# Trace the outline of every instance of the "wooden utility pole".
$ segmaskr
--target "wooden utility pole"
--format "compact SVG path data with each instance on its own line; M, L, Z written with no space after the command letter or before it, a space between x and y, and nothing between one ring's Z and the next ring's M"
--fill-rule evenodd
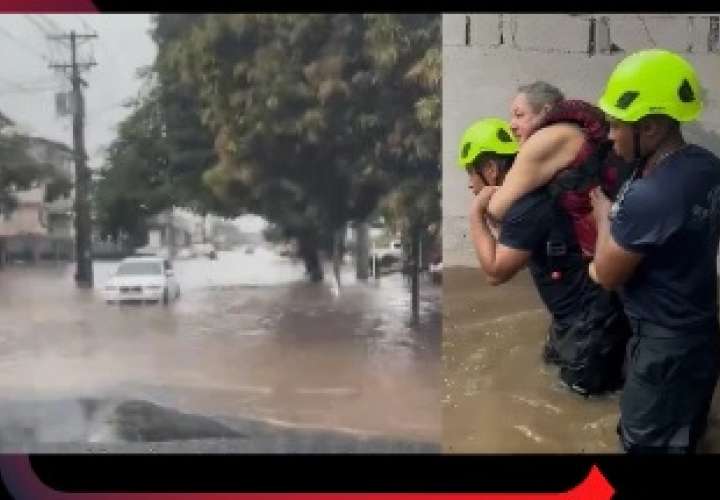
M364 221L357 223L355 233L356 271L356 276L358 280L364 281L368 279L369 273L369 236L369 224Z
M87 158L84 142L84 104L82 87L88 85L80 76L80 71L90 69L96 62L77 62L77 45L78 41L97 37L97 34L79 34L72 31L68 34L48 36L51 40L70 40L71 60L70 64L50 64L51 68L70 70L70 77L72 85L73 145L75 164L75 198L74 202L76 239L76 261L77 265L75 277L77 286L81 288L93 288L92 250L91 245L91 217L89 200L90 180L90 172L87 166Z

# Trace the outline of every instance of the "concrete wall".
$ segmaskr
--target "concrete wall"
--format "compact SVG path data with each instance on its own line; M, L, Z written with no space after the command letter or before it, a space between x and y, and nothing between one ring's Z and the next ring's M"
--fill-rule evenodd
M712 15L623 15L503 14L445 14L443 18L443 176L444 262L448 265L476 265L468 237L467 212L470 201L466 174L456 166L458 140L463 130L475 120L489 116L508 117L510 102L518 85L541 79L557 85L570 98L578 98L596 102L612 69L623 57L637 50L655 47L667 48L681 53L694 64L707 93L705 111L700 122L685 128L687 138L720 153L720 48ZM591 43L591 19L595 19L594 50Z
M18 195L19 201L18 207L12 212L8 218L0 215L0 236L11 236L27 234L42 236L47 236L48 233L46 225L47 221L44 219L44 215L42 203L38 202L35 203L27 202ZM21 193L25 199L29 198L28 191Z
M74 243L72 240L59 238L51 238L33 235L19 235L5 238L3 243L7 254L3 257L10 261L37 262L41 260L72 260L74 253Z

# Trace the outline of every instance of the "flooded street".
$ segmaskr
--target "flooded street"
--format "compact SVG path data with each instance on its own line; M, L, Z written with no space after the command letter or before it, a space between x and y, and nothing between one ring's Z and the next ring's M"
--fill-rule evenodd
M540 354L550 319L527 273L523 272L507 284L497 287L489 287L478 269L456 267L444 270L443 311L443 347L445 390L443 401L443 447L446 452L459 453L619 453L620 449L615 431L617 422L619 393L586 399L567 390L560 385L556 367L547 366L542 362ZM716 395L711 413L708 432L700 448L701 452L720 452L720 398Z
M352 266L345 266L342 291L336 294L329 274L324 285L305 282L302 264L279 256L264 247L254 253L220 252L216 262L202 258L175 261L174 267L183 295L171 305L106 305L98 292L115 269L117 262L95 263L95 290L76 290L73 281L74 265L11 266L0 271L0 315L0 443L5 451L29 445L93 444L235 438L277 433L279 429L296 432L334 432L344 436L377 437L435 447L440 438L440 288L422 280L420 325L410 325L410 296L404 276L396 274L356 284ZM293 451L293 441L260 446L248 444L238 451ZM184 443L183 451L233 451L228 443L216 446L198 442L193 446ZM298 447L320 451L333 446L322 440Z

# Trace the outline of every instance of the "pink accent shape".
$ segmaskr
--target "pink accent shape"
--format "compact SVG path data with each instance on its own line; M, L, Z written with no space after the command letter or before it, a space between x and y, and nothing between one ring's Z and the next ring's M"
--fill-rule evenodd
M0 0L0 12L9 13L9 12L22 13L34 12L53 13L65 13L69 12L82 13L94 13L99 11L91 0Z

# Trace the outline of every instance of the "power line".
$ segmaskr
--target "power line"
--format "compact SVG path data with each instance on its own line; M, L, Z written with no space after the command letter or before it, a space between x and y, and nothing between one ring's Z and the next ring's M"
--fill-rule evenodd
M41 33L44 38L48 35L53 34L54 30L50 29L45 24L40 22L31 15L27 14L23 14L23 18L28 22L36 29ZM46 41L46 45L51 53L51 57L55 57L57 55L54 53L54 45Z
M44 36L47 35L52 34L50 30L45 26L28 14L24 14L23 17L42 33Z
M69 48L69 42L62 38L55 37L54 39L48 38L48 45L51 49L53 59L58 59L63 56L60 53L64 54L64 49ZM56 34L64 32L64 27L59 25L53 18L45 14L37 14L35 17L41 21L51 31ZM64 45L65 46L59 49L58 44Z
M47 85L50 82L46 79L22 83L15 82L2 77L0 77L0 81L20 91L25 91L32 92L38 90L46 90L52 88L57 88L57 84L51 87ZM46 85L40 85L44 83Z
M30 80L25 81L22 83L13 81L3 77L0 77L0 81L26 87L32 87L32 86L48 84L55 80L55 77L48 77L46 76L41 78Z
M109 46L100 39L98 39L98 42L102 51L103 51L108 58L109 62L115 63L119 60L111 50ZM97 34L97 30L82 17L78 15L74 16L81 22L85 30Z
M52 59L56 59L60 57L59 47L57 46L58 42L62 42L62 40L51 41L46 38L49 35L57 34L63 30L55 23L51 24L46 18L41 15L25 15L26 20L43 33L43 35L46 40L46 45Z
M82 24L84 29L89 32L96 33L97 33L97 30L96 30L85 21L85 19L78 15L75 15L76 19L80 20Z
M30 93L38 91L54 90L58 89L57 85L49 85L29 87L18 84L14 82L4 81L0 83L0 87L3 83L6 88L13 88L20 92L28 92Z
M64 28L57 23L54 19L47 15L43 14L38 14L37 17L43 21L46 25L50 27L50 29L55 31L58 32L62 32Z
M58 91L56 87L49 87L42 89L26 89L4 90L0 89L0 96L18 94L39 94Z
M42 53L31 47L4 28L0 26L0 32L7 38L15 42L19 46L23 47L28 51L39 57L45 61L49 61L50 59Z

